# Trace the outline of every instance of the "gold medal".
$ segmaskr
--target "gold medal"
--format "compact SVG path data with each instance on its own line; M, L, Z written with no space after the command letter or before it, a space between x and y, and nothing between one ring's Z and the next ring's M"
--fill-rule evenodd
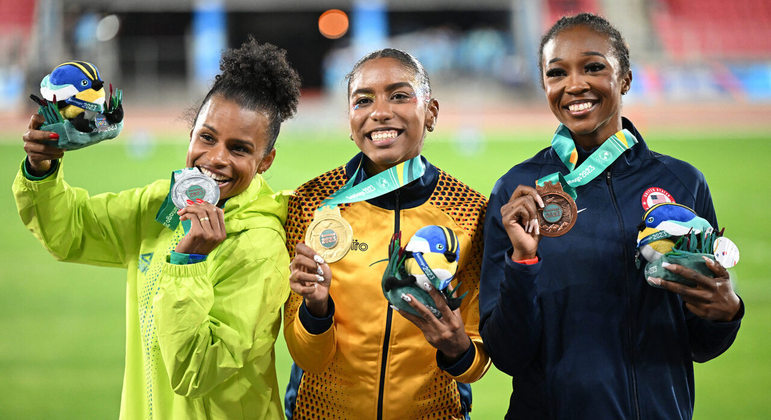
M577 207L574 200L568 194L564 192L560 183L554 184L550 182L546 182L543 187L536 186L537 191L543 200L544 204L544 209L538 209L538 217L540 232L541 236L551 237L555 237L563 235L569 231L575 224L577 217Z
M350 224L341 216L338 206L331 207L325 206L315 211L313 220L306 231L305 244L309 246L323 258L328 264L342 259L350 249L353 237L352 228Z

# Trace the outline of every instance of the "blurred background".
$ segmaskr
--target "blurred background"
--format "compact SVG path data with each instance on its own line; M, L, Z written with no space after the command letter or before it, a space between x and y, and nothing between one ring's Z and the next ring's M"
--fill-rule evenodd
M190 110L197 108L217 70L221 50L237 46L250 35L284 48L303 79L303 94L297 116L285 124L277 146L278 156L267 176L274 189L291 189L308 179L346 161L357 151L348 138L344 76L360 56L387 45L413 53L426 67L441 105L438 130L427 139L425 153L432 161L486 195L503 172L547 146L556 125L543 97L537 63L539 38L560 16L586 11L604 15L621 30L630 47L634 79L631 92L625 96L624 114L633 120L653 149L691 162L707 175L721 224L742 251L742 261L731 273L748 310L738 341L724 356L696 368L696 418L769 418L771 410L766 394L771 385L771 340L767 324L771 311L765 260L771 251L771 220L767 211L771 189L763 180L771 153L771 7L769 0L273 0L65 0L0 0L0 176L5 186L0 205L0 299L0 418L112 418L118 414L123 363L125 271L56 263L19 222L9 187L24 155L20 138L35 107L28 94L38 93L40 80L61 62L74 59L95 62L106 82L124 90L125 126L120 138L67 155L67 181L95 193L144 185L184 165ZM508 405L511 379L493 369L474 389L474 419L501 418ZM281 387L285 386L290 360L281 339L276 347Z

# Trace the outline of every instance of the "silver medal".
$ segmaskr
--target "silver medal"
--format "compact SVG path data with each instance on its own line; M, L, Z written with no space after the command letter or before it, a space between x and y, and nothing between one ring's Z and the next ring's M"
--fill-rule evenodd
M216 205L219 200L220 190L216 181L200 172L199 168L184 168L180 174L175 176L175 182L171 192L172 200L176 207L180 209L184 208L188 205L186 200L192 200L201 199L205 201Z

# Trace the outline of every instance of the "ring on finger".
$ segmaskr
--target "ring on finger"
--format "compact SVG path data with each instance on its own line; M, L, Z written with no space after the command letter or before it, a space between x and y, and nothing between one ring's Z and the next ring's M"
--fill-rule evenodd
M207 221L210 219L207 217L202 217L204 218L200 218L198 219L202 222Z

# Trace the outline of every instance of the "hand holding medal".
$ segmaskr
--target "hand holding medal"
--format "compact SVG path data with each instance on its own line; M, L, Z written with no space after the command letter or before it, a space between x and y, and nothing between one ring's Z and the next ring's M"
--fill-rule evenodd
M545 204L538 192L532 187L520 185L513 193L508 203L501 207L501 220L513 247L512 259L518 261L535 258L541 233L538 217L539 211L543 209Z

